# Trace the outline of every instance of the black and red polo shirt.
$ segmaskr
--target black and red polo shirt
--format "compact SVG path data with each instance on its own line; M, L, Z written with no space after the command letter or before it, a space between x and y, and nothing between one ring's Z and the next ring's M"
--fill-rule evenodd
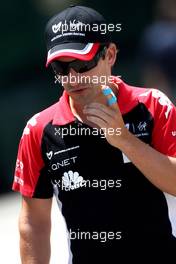
M139 252L143 252L143 259L158 260L172 255L173 249L176 245L172 232L171 224L169 219L167 203L163 192L150 183L147 179L121 151L108 143L103 135L74 117L69 106L68 95L65 91L59 101L50 107L32 117L28 122L25 128L20 142L14 179L13 190L21 192L22 195L33 198L51 198L55 194L62 207L62 213L66 221L70 242L70 258L69 263L124 263L127 256L137 263L145 263L139 256ZM176 108L164 94L158 90L133 87L126 84L115 76L114 81L118 86L118 104L126 126L136 137L165 155L176 157ZM114 262L115 258L119 261Z

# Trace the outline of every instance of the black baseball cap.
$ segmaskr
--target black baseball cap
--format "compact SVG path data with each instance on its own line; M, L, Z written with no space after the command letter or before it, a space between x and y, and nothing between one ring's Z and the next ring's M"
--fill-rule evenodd
M102 24L106 24L106 21L102 15L95 10L91 8L83 6L77 5L72 5L61 12L53 16L48 22L45 29L47 50L47 58L46 67L53 61L63 56L67 56L82 60L90 60L94 57L98 50L101 43L109 43L111 38L110 34L108 31L102 34L100 29Z

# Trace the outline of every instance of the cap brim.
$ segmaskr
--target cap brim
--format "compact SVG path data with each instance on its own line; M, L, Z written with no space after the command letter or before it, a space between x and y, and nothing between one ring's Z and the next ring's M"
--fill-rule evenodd
M53 61L59 59L59 58L64 56L73 58L81 60L91 60L95 55L100 45L100 43L87 43L89 44L81 43L65 43L56 46L49 50L48 53L46 65L46 67Z

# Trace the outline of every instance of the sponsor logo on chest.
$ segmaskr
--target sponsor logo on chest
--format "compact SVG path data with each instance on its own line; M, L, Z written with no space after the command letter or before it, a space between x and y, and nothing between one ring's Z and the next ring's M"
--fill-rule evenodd
M149 129L149 125L147 121L140 121L136 123L133 122L127 123L125 125L127 129L137 137L145 136L149 136L150 132Z

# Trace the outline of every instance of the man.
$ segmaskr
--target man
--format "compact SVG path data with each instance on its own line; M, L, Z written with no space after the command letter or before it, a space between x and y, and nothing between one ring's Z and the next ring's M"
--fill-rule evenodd
M100 25L106 22L104 18L94 10L83 6L72 6L52 18L48 23L46 29L46 36L48 53L47 67L50 63L58 79L62 81L64 88L64 92L58 103L35 115L27 124L20 143L13 187L14 191L20 191L23 197L19 226L20 232L20 243L22 263L39 264L48 264L50 257L50 236L51 224L50 215L53 192L62 206L62 212L67 224L70 247L70 253L68 263L130 263L141 263L170 261L175 254L176 242L172 232L166 200L163 191L176 196L176 110L174 106L166 96L157 90L133 87L126 84L118 78L111 76L111 71L116 59L117 49L115 44L111 41L109 32L101 34ZM102 76L106 77L106 83L95 82L95 76L100 80ZM84 28L88 24L92 25L89 31ZM92 30L95 24L99 31ZM63 30L62 24L68 25Z

